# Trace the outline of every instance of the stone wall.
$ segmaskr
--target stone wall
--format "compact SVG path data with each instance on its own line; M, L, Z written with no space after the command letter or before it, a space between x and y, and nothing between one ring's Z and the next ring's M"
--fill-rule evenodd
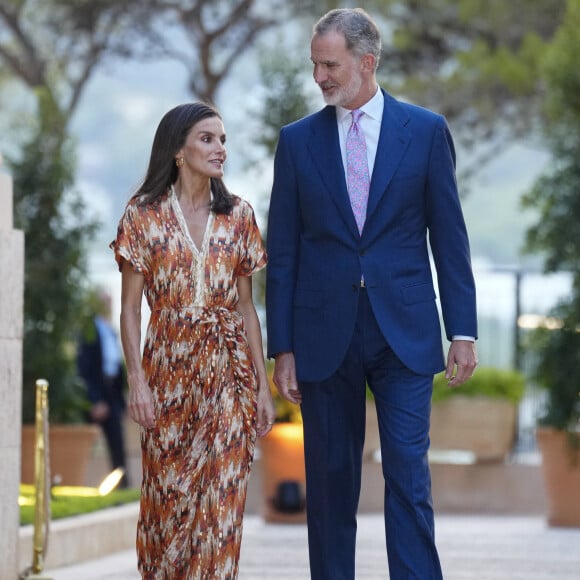
M18 567L19 521L18 496L20 475L22 360L24 257L24 233L13 229L13 202L12 181L2 167L2 160L0 155L0 523L0 577L4 580L16 580L20 571Z

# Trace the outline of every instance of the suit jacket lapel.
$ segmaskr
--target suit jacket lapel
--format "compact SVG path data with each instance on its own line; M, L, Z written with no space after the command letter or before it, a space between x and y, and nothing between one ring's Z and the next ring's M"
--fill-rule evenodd
M383 91L385 101L378 145L370 187L367 209L367 222L376 209L405 153L412 139L410 131L406 126L409 119L402 111L395 100Z
M307 147L332 200L337 206L348 228L352 231L353 235L359 236L348 193L340 148L335 108L327 105L314 119L312 125L312 133L307 143Z

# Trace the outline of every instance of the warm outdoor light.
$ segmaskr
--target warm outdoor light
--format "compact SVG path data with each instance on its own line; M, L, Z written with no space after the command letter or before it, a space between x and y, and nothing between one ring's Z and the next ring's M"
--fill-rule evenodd
M532 314L526 314L518 317L518 327L526 329L534 329L540 327L546 328L550 330L554 330L562 328L563 324L561 320L557 318L542 315Z
M123 477L125 472L123 468L117 468L107 475L98 487L72 486L56 486L52 487L51 492L53 496L66 496L89 497L103 496L107 495L116 488Z
M302 424L296 423L281 423L276 425L276 429L275 433L271 433L270 437L289 441L293 441L297 442L302 446L303 436L303 429Z
M122 468L116 468L109 474L105 478L98 487L98 491L99 495L104 496L108 494L116 488L122 479L126 471Z
M303 425L299 423L274 423L271 433L260 439L260 461L262 468L262 484L265 503L265 519L272 522L293 521L305 521L305 492L306 488L303 441Z

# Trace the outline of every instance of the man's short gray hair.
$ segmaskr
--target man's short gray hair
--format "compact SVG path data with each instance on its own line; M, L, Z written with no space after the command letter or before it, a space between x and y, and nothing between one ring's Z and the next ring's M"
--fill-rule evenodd
M329 32L335 31L344 35L347 49L352 52L355 56L361 57L365 54L371 53L375 58L375 71L378 66L381 54L381 38L379 30L376 24L368 14L367 12L359 8L354 9L338 9L332 10L327 13L314 25L313 32L314 35L324 35Z

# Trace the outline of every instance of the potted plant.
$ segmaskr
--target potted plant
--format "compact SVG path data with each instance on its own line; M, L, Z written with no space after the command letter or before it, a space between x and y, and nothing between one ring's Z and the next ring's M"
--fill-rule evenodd
M85 297L84 282L88 279L89 261L87 257L88 245L97 231L98 224L87 212L80 193L73 188L75 164L64 127L62 117L49 99L41 96L36 127L9 162L14 182L14 225L25 233L25 263L22 386L22 421L26 432L35 419L35 384L38 379L46 379L49 384L49 399L51 422L54 426L59 421L83 421L80 403L81 387L75 380L74 339L77 331ZM24 448L22 465L29 463L30 452ZM52 444L53 452L58 445Z
M540 252L547 272L565 271L570 274L572 283L569 296L552 312L551 324L532 333L531 352L537 357L533 377L546 393L545 412L538 423L537 438L542 455L542 464L548 500L548 520L550 524L580 526L580 492L579 419L580 327L580 246L576 241L580 233L580 207L579 201L580 179L580 109L577 104L580 90L577 56L580 50L578 30L580 19L580 4L575 1L567 3L566 12L553 41L543 55L542 67L538 71L543 77L546 90L541 126L545 142L551 154L551 161L523 198L523 206L538 211L538 219L526 232L526 250Z
M563 326L556 329L540 328L532 332L529 349L536 357L532 378L545 393L544 412L539 418L536 434L539 449L542 455L542 469L548 504L548 523L553 526L580 526L580 389L579 385L580 367L580 335L576 324L570 326L570 318L574 319L573 310L570 306L562 306L554 312L562 322Z
M524 393L525 382L523 374L517 371L488 367L482 367L477 369L472 378L458 388L449 388L443 372L435 376L433 388L430 435L432 452L456 450L472 453L474 461L500 461L505 459L513 445L516 433L518 405Z
M49 439L48 446L50 461L50 476L53 483L65 485L86 485L86 476L93 446L100 430L94 425L85 422L87 404L82 385L71 381L72 383L58 386L49 384L49 410L50 422L48 431ZM24 424L22 428L21 467L21 483L34 483L34 460L35 428L34 424ZM51 388L55 396L51 399Z
M49 426L49 439L48 443L51 481L65 485L85 485L89 462L95 441L99 433L98 427L87 422L88 412L90 406L82 380L77 376L75 365L75 331L80 332L90 315L92 304L87 294L82 310L77 311L77 328L64 333L60 344L55 344L51 350L49 342L38 336L39 332L29 332L29 344L37 344L40 350L27 362L26 356L24 365L22 410L23 416L21 452L21 483L34 483L35 407L36 380L42 378L48 380Z

